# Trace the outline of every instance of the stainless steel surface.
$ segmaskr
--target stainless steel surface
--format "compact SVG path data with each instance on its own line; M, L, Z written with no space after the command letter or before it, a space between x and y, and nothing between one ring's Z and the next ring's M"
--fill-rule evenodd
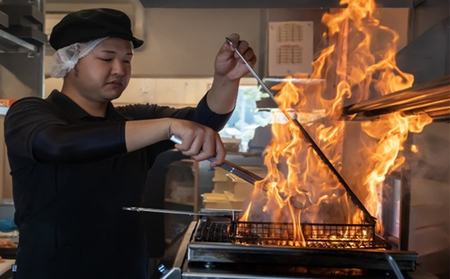
M191 234L194 229L196 225L195 221L191 223L187 229L185 234L182 237L179 248L175 256L172 266L168 267L164 266L164 263L159 266L164 268L162 269L167 269L163 274L161 278L162 279L177 279L181 278L181 270L183 266L183 264L185 260L185 255L187 250L187 246L189 242L191 239Z
M389 263L394 271L394 272L398 279L404 279L404 277L401 272L397 263L390 254L386 252L385 255Z
M244 245L224 243L198 242L190 242L188 246L188 261L193 262L262 264L300 266L322 267L335 268L355 268L375 270L391 270L391 264L385 259L385 250L347 249L329 249L288 247L253 245ZM400 269L407 271L413 271L415 268L416 253L406 252L397 252L393 251L389 253L397 262Z
M443 118L450 119L450 76L446 76L438 79L420 84L404 90L385 95L369 100L364 101L348 106L343 109L343 116L361 113L367 116L375 116L393 112L400 111L410 114L426 113L435 118Z

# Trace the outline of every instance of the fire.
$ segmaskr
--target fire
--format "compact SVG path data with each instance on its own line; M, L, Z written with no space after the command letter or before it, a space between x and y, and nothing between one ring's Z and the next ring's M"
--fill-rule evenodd
M418 153L419 151L418 147L416 146L418 145L414 145L414 144L410 146L410 150L414 153Z
M345 134L349 124L345 121L340 120L341 110L345 103L350 104L411 87L415 77L401 71L397 66L395 60L397 33L381 24L375 17L375 2L371 0L343 0L339 3L348 7L323 16L322 22L327 25L329 33L324 35L332 42L313 63L314 69L308 82L301 83L291 77L287 77L288 81L273 87L280 92L275 96L282 110L302 122L305 116L319 112L323 114L321 119L304 124L308 132L336 169L341 173L344 169L342 154ZM293 222L297 228L293 239L304 247L304 237L301 230L306 223L367 224L364 214L354 202L348 192L302 136L298 126L291 121L279 121L272 125L273 140L266 149L265 164L269 172L263 181L258 182L257 188L267 189L267 192L255 192L251 203L241 221ZM361 135L359 139L354 139L351 170L346 172L350 187L372 216L381 221L380 205L382 197L381 192L386 174L400 167L405 159L400 155L409 132L419 132L432 120L426 115L406 116L401 113L390 113L373 120L361 122L351 121ZM332 238L364 238L372 233L363 228L357 230L357 236L347 229L327 237ZM383 229L378 221L376 230L379 234Z

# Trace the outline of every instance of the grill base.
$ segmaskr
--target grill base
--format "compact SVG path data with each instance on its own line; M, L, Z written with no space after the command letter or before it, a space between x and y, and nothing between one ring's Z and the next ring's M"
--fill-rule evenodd
M220 263L210 264L206 267L201 263L190 263L183 273L183 279L194 278L199 278L230 279L250 279L284 279L301 278L305 279L318 278L322 279L343 278L362 278L367 279L396 278L394 274L384 271L376 270L372 271L368 270L341 268L343 269L333 268L319 268L287 266L263 265L250 264Z
M385 242L370 233L370 229L363 225L354 225L306 224L306 230L312 233L305 235L305 243L310 246L304 247L295 244L292 224L258 223L211 222L204 220L199 220L193 235L193 241L189 242L187 252L188 262L266 264L284 266L334 268L353 268L371 270L391 270L392 268L386 258ZM418 253L405 251L387 251L394 259L401 270L414 271ZM354 232L351 236L349 241L337 241L329 236L344 231L348 232L350 225Z
M189 226L169 247L160 263L168 270L161 277L161 279L252 279L327 279L338 278L393 279L397 278L384 257L385 249L378 249L373 251L368 249L325 249L256 245L243 245L231 243L223 243L201 242L195 241L195 235L201 221L194 221ZM415 271L415 261L418 255L413 252L400 252L388 251L391 256L397 261L405 278L416 279L438 279L418 267Z
M345 268L355 268L371 270L393 270L386 258L384 249L375 250L363 249L330 249L308 248L270 246L244 245L225 243L201 243L191 242L188 246L188 256L187 258L189 262L226 263L238 263L261 264L303 267L322 267ZM415 271L415 262L418 256L416 252L394 251L389 251L389 253L394 259L401 270L410 271Z

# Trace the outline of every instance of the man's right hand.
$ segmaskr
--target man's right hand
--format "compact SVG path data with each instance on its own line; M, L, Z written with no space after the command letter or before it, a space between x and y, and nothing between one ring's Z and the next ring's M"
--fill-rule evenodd
M181 151L184 155L188 156L197 161L202 161L215 156L215 160L211 162L211 167L215 167L221 165L225 159L226 151L219 134L217 132L210 128L191 121L175 119L169 128L169 135L174 135L182 140L182 144L175 144L175 148Z
M125 127L125 136L127 151L130 152L167 139L174 135L182 140L182 144L176 144L175 147L185 155L197 161L206 160L215 156L215 160L211 162L211 167L215 167L221 165L225 159L226 151L221 139L218 133L209 127L191 121L171 118L163 118L161 119L127 121Z

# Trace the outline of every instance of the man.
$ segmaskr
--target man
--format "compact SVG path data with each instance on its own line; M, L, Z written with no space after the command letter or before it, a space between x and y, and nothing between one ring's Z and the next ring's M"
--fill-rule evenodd
M54 90L46 100L33 97L23 98L12 105L5 119L5 136L13 181L13 193L16 210L15 221L19 228L19 247L16 261L14 278L109 278L147 278L147 253L140 213L124 211L122 207L139 205L146 175L158 154L175 146L168 140L173 134L182 140L182 144L175 145L182 153L196 160L203 160L215 156L212 167L220 165L225 158L225 150L217 131L223 127L233 110L240 78L248 71L225 41L215 60L214 81L210 90L195 108L176 109L154 105L137 105L114 108L110 101L119 97L129 82L133 50L144 43L133 36L129 18L122 12L109 9L90 9L68 14L52 31L50 43L56 50L51 70L52 76L65 78L61 91ZM229 37L252 66L257 59L246 41L240 41L236 33Z

